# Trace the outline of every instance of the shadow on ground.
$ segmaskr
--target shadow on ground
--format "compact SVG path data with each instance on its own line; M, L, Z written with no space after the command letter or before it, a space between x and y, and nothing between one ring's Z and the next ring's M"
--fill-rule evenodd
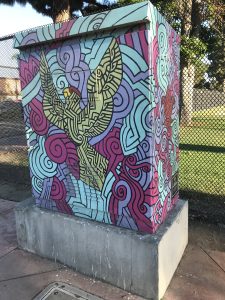
M1 198L13 201L19 202L31 196L31 186L29 174L29 168L24 166L15 166L7 164L0 164L0 198Z
M189 219L192 220L196 220L201 221L205 223L219 225L224 225L225 227L225 198L221 196L210 195L202 193L198 193L194 191L181 191L179 196L183 199L188 200L189 204Z

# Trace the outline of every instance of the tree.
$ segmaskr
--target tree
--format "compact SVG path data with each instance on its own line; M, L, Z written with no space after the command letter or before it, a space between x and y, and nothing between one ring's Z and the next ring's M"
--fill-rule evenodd
M97 0L40 0L0 0L0 4L13 5L16 3L23 5L28 3L32 5L32 6L36 11L52 18L54 22L59 22L64 21L69 19L75 14L79 11L84 15L93 11L97 9L102 9L106 8L111 4L105 0L100 2Z
M207 82L216 81L217 87L221 88L225 79L224 70L224 16L225 8L223 0L155 0L151 1L154 3L181 35L181 99L183 107L182 112L182 124L191 125L192 116L193 98L193 86L199 81L206 85L205 73L207 73ZM209 61L208 66L203 62L207 59ZM200 80L199 75L203 76Z
M207 45L207 53L208 51L207 59L211 62L208 67L207 73L210 80L206 83L204 84L207 84L209 88L214 89L220 90L225 92L225 71L224 73L225 65L225 28L224 24L217 24L216 26L209 28L208 27L204 28L203 32L202 33L202 37ZM222 26L221 28L218 26Z
M181 95L182 117L182 124L191 125L193 106L193 89L195 85L199 86L207 86L207 84L215 88L222 89L225 84L224 63L225 59L224 38L224 16L225 9L224 0L150 0L166 18L171 25L180 33L181 37ZM125 0L118 0L121 5L129 2ZM139 0L131 0L129 3L139 2ZM208 79L204 76L206 72ZM207 60L208 64L203 62Z

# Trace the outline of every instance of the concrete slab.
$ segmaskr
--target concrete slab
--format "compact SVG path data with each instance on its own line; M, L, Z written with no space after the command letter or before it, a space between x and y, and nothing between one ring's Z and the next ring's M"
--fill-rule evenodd
M168 290L163 298L163 300L223 300L225 299L224 294L224 290L218 289L219 286L214 286L214 282L211 287L211 285L207 287L204 283L192 278L189 278L180 276L176 276L173 281L169 290Z
M217 250L223 252L225 252L225 227L214 225L216 224L209 224L197 221L191 221L189 228L189 243L194 244L192 245L198 246L204 249L213 250Z
M198 248L198 247L191 245L192 246L188 245L188 250L183 257L183 258L180 264L181 267L179 271L179 275L186 276L192 278L193 278L204 281L209 287L213 281L216 279L216 284L218 284L220 279L222 284L223 281L224 287L224 292L225 290L225 274L221 269L203 250ZM193 275L193 271L194 269L194 273Z
M0 258L4 256L14 250L17 246L17 242L15 226L15 216L13 210L16 204L15 202L11 202L6 200L0 199Z
M144 297L158 299L162 297L182 256L184 250L187 244L188 236L188 207L186 202L180 200L165 222L154 235L141 233L76 217L72 217L36 207L29 199L15 208L16 217L18 244L24 249L50 259L56 260L73 268L82 273L108 282L129 292L138 294Z
M13 245L17 245L17 240L15 228L15 216L13 211L11 210L7 211L2 214L0 214L0 237L8 242Z
M184 300L188 299L195 300L225 300L225 274L217 264L203 251L198 247L191 245L189 245L186 250L182 260L176 273L174 278L171 282L170 287L164 296L164 300Z
M23 276L32 275L50 271L55 270L56 270L63 267L57 263L43 259L30 253L27 253L21 250L17 249L1 258L0 263L1 270L0 275L0 281L5 281L9 279L17 278Z
M11 252L15 249L16 249L17 246L13 246L9 243L7 241L3 240L0 237L0 258Z

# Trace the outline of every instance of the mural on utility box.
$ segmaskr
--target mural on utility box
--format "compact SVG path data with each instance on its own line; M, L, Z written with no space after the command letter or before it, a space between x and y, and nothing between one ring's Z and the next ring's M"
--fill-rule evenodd
M28 135L30 168L34 198L39 206L69 214L146 232L154 232L178 199L177 188L172 182L177 182L178 162L178 129L179 91L179 37L152 6L150 31L146 25L137 25L124 32L114 30L110 35L103 33L95 33L95 37L75 37L22 51L20 58L21 83L23 91L24 116ZM63 26L69 26L66 22Z

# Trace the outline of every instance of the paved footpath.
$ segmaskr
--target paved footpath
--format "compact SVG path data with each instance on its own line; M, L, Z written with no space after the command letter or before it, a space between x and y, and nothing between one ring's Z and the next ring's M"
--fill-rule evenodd
M59 281L72 285L104 299L109 300L141 300L142 298L128 293L122 290L105 283L91 279L76 272L56 262L41 258L37 256L18 249L16 238L15 225L15 221L13 209L17 203L0 199L0 300L31 300L52 282ZM193 222L191 222L189 229L189 243L182 260L163 299L164 300L225 300L225 228Z

